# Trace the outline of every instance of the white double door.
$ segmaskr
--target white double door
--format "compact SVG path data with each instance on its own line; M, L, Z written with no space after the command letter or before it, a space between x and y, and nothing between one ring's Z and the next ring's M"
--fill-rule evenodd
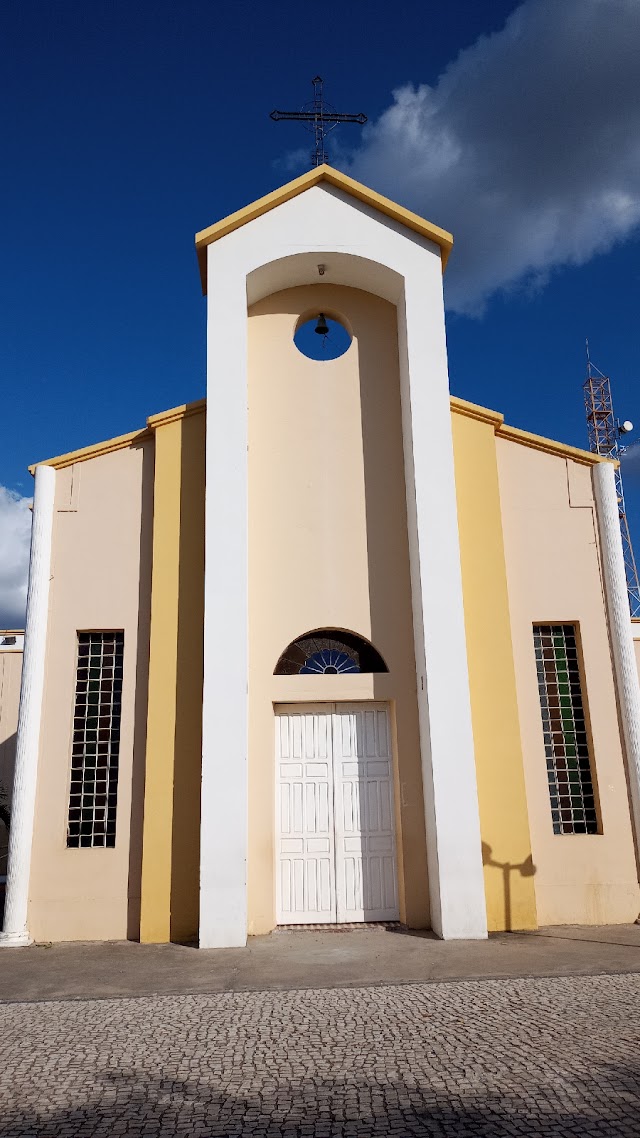
M388 710L384 704L365 703L343 704L284 705L276 709L277 806L276 811L277 858L276 887L277 920L279 924L329 923L386 920L399 918L391 747Z

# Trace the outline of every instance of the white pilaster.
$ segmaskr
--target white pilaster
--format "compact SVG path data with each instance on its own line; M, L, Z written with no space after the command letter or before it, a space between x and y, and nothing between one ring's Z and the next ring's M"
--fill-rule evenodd
M52 467L41 465L36 467L24 651L17 735L4 921L4 930L0 935L0 947L24 946L30 943L27 922L28 898L44 682L56 471Z
M444 939L486 939L487 925L475 760L466 647L443 303L440 276L430 280L405 278L405 304L398 309L403 436L418 703L432 929ZM433 446L434 431L438 436L437 458Z
M246 299L245 280L230 263L224 270L210 270L208 306L208 403L206 452L204 668L201 809L200 914L199 945L204 948L245 946L247 937L247 635L247 446Z
M593 468L594 493L600 538L605 591L616 684L627 762L628 777L633 811L636 842L640 851L640 688L631 627L628 595L620 528L619 511L613 464L601 463Z

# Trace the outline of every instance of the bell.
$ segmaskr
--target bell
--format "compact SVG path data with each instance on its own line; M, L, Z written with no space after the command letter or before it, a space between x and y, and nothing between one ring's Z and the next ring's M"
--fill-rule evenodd
M324 336L328 335L329 329L324 314L320 312L315 329L315 333Z

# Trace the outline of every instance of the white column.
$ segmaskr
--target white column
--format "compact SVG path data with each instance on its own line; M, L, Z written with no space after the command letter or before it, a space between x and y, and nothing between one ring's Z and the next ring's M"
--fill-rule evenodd
M56 474L52 467L41 465L36 468L31 541L25 637L16 748L4 921L4 930L0 935L0 947L24 946L30 943L27 922L28 899L44 682L55 487Z
M620 529L619 511L613 463L599 463L593 469L594 492L599 529L605 591L617 693L626 754L629 784L632 803L636 841L640 851L640 687L632 634L627 586Z
M405 281L405 306L398 309L403 435L418 702L432 929L444 939L486 939L487 924L465 631L447 364L441 282L436 285Z
M247 385L246 362L247 315L245 279L234 262L212 265L210 252L208 319L207 443L206 452L204 669L201 809L199 945L204 948L245 946L247 937L247 733L248 729L247 686L248 589L247 570Z

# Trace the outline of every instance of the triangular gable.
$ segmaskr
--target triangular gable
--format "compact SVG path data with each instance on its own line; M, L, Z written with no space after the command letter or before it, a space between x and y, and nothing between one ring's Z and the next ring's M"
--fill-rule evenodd
M322 182L332 185L440 246L443 271L453 244L453 238L451 234L324 163L196 234L195 241L199 263L203 294L207 292L207 246L258 217Z

